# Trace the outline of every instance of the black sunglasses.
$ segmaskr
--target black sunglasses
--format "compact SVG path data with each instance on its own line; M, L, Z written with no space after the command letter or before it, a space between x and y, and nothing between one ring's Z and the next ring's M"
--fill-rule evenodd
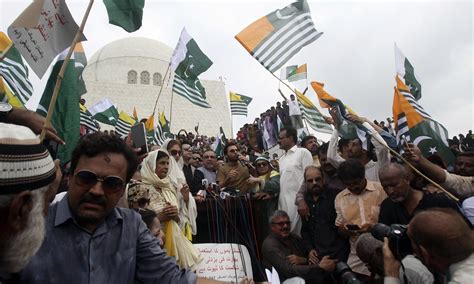
M282 226L286 225L290 226L291 225L291 221L283 221L281 222L273 222L270 224L281 226L279 227L284 227Z
M257 162L256 167L263 167L268 166L268 163L258 163Z
M181 155L181 151L179 150L171 150L170 153L172 156Z
M86 170L82 170L74 174L74 178L76 183L80 186L84 187L88 187L90 188L97 184L96 183L100 181L105 192L117 192L124 188L126 182L121 178L117 176L108 176L104 178L99 178L96 173Z

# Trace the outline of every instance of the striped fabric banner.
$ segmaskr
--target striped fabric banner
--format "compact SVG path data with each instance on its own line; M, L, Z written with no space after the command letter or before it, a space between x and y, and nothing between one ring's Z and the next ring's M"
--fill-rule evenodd
M0 31L0 53L6 52L5 56L0 62L0 76L4 78L4 80L12 92L20 101L24 105L29 100L33 93L33 87L31 83L28 78L28 68L23 62L22 58L19 52L12 44L13 44L6 34Z
M129 133L131 129L131 127L137 123L137 121L132 117L123 111L121 111L119 115L119 117L116 124L115 125L115 130L119 135L121 137L126 137Z
M298 91L295 91L300 107L302 111L303 117L314 130L320 132L324 133L331 134L333 131L332 127L326 122L322 114L310 100Z
M230 92L229 95L230 99L231 113L233 115L242 115L247 116L248 112L248 106L252 100L252 98L233 92Z
M80 124L87 128L88 130L92 132L96 132L99 131L99 125L97 121L93 118L91 114L84 105L80 104L79 103L80 111Z
M278 70L306 45L308 45L320 37L323 33L317 31L312 20L308 4L305 0L300 0L285 7L277 10L254 22L239 33L235 37L247 50L250 54L272 73Z
M176 73L174 78L173 85L173 92L174 92L186 98L192 103L199 106L207 108L211 107L207 101L202 97L201 93L197 90L188 86L186 83L186 81L177 74Z

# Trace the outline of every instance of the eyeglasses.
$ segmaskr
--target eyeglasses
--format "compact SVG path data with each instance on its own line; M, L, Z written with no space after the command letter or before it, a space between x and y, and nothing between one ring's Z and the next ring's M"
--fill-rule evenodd
M264 167L268 166L268 163L258 163L257 162L256 167Z
M283 227L285 225L289 226L291 225L291 221L284 221L280 222L273 222L270 224L281 226L279 227Z
M199 157L193 157L193 159L198 161L202 161L203 160Z
M171 150L170 153L172 156L181 155L181 151L179 150Z
M96 173L86 170L82 170L74 174L74 179L78 186L91 188L100 181L105 192L111 192L109 193L117 192L124 188L125 182L121 177L115 176L108 176L103 178L99 178Z
M232 149L228 150L228 152L234 153L238 151L237 149Z

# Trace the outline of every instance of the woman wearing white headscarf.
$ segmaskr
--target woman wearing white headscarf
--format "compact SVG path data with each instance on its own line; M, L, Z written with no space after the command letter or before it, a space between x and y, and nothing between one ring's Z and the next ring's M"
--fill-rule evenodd
M201 260L198 251L194 248L192 244L185 236L178 223L184 223L177 211L181 211L178 193L170 175L174 159L170 158L165 151L160 150L150 152L143 162L141 170L142 182L153 187L149 192L150 198L150 203L149 208L155 211L164 221L164 228L166 239L164 246L168 255L176 258L176 262L181 268L185 268L195 270L197 265Z
M191 242L192 236L197 234L197 226L196 222L197 214L197 205L189 190L182 168L183 163L181 153L181 146L178 140L166 139L162 145L161 150L168 154L170 158L168 175L172 184L176 188L179 204L179 216L182 221L180 225L185 235Z

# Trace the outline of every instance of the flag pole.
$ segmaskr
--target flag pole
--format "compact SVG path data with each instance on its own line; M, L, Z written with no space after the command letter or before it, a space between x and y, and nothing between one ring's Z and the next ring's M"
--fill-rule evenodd
M160 90L156 100L155 103L153 110L153 114L154 114L156 109L159 98L162 92L162 91L164 84L164 80L165 80L170 68L171 64L170 62L169 64L166 71L164 76L163 78L163 82L162 82ZM171 74L169 78L168 79L168 83L169 81L169 80L171 76Z
M282 83L293 93L294 91L290 86L283 81L277 76L271 72L269 71L271 75L281 82Z
M40 135L40 139L41 143L44 139L47 131L47 128L51 126L51 121L54 110L56 103L57 97L58 97L62 81L65 72L71 56L74 50L75 46L79 40L80 36L83 35L83 31L86 23L93 4L95 0L90 0L90 1L84 15L80 26L76 33L58 74L53 93L48 109L48 111L43 128Z
M413 170L418 174L424 178L433 185L445 193L448 197L457 202L459 202L459 199L455 196L442 187L442 186L431 179L425 175L420 171L401 155L386 144L385 141L380 141L378 137L374 136L370 133L371 138L372 136L375 140L386 148L394 155L405 163Z
M171 96L170 111L170 115L169 126L171 132L172 115L173 107L173 102L174 92L172 89Z

